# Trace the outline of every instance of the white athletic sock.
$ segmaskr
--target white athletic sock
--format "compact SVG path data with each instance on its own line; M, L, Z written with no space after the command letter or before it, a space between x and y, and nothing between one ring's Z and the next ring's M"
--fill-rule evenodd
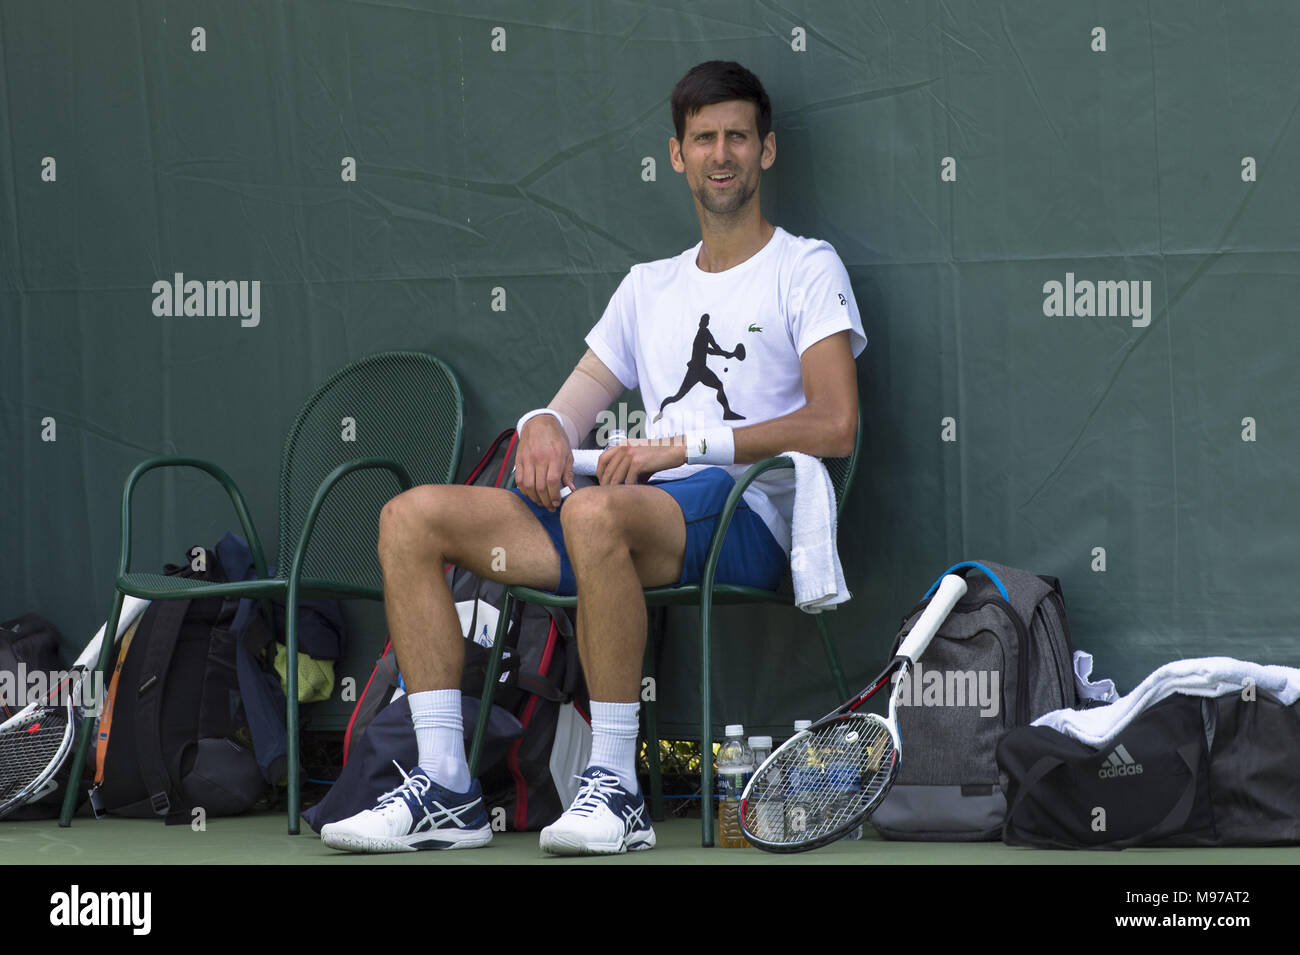
M592 749L588 767L598 766L617 774L623 787L635 795L639 790L635 767L636 747L639 724L638 717L639 703L612 703L591 701L591 722L593 734Z
M412 720L417 739L419 765L435 783L457 793L469 791L471 781L464 743L460 689L417 692L408 694Z

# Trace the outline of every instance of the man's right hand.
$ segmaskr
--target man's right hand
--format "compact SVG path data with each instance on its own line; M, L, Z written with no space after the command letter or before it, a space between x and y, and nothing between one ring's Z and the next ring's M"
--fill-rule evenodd
M516 485L531 501L551 511L557 510L561 502L561 491L563 487L574 489L572 452L568 438L560 424L551 414L535 416L525 423L519 438L519 445L516 454Z

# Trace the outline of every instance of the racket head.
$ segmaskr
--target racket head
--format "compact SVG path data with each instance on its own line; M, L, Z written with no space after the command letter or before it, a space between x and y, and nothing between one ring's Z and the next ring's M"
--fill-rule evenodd
M60 768L71 749L77 720L74 706L70 696L63 705L31 708L7 722L0 730L0 818L26 803Z
M821 722L786 741L757 769L742 795L740 813L742 829L751 844L768 851L782 853L806 851L830 844L858 826L884 799L895 780L901 758L901 747L895 725L875 713L847 713Z

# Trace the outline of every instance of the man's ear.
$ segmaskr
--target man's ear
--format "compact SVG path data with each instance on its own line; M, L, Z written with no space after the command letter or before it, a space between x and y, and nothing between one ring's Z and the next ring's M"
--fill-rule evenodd
M670 161L674 169L679 173L684 173L685 169L684 162L682 158L681 143L674 137L670 137L669 144Z
M764 171L768 169L773 165L776 154L776 141L774 131L770 131L764 141L761 157L761 167Z

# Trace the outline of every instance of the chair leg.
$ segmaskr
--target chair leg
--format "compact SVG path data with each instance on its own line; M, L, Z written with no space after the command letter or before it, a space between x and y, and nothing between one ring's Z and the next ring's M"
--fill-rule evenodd
M824 650L835 686L837 702L848 699L849 694L845 683L843 670L833 641L829 633L825 620L825 612L815 615Z
M65 828L70 826L72 817L75 811L87 754L94 732L96 716L93 711L105 703L105 699L97 696L94 707L88 707L83 717L76 746L76 750L59 817L59 826ZM104 637L101 643L100 653L93 672L103 677L112 651L124 601L124 594L115 588L109 617L105 624ZM89 679L94 680L95 676L91 674Z
M644 703L646 726L646 746L650 783L650 799L651 817L654 822L663 821L665 817L660 752L660 744L657 728L656 703L657 691L657 681L655 677L655 639L653 631L648 634L645 657L644 671L650 676L652 691Z
M700 677L702 717L701 726L701 793L702 847L714 846L713 753L711 697L711 593L702 597L700 605L701 657Z
M297 661L298 653L297 629L298 609L298 583L295 575L291 578L287 599L286 628L286 685L287 769L287 806L289 835L298 835L300 831L300 793L298 671Z
M512 592L507 588L499 616L497 629L489 655L476 726L468 759L469 771L472 779L478 777L483 749L485 745L493 698L500 672L502 658L510 620L513 615L516 600Z

